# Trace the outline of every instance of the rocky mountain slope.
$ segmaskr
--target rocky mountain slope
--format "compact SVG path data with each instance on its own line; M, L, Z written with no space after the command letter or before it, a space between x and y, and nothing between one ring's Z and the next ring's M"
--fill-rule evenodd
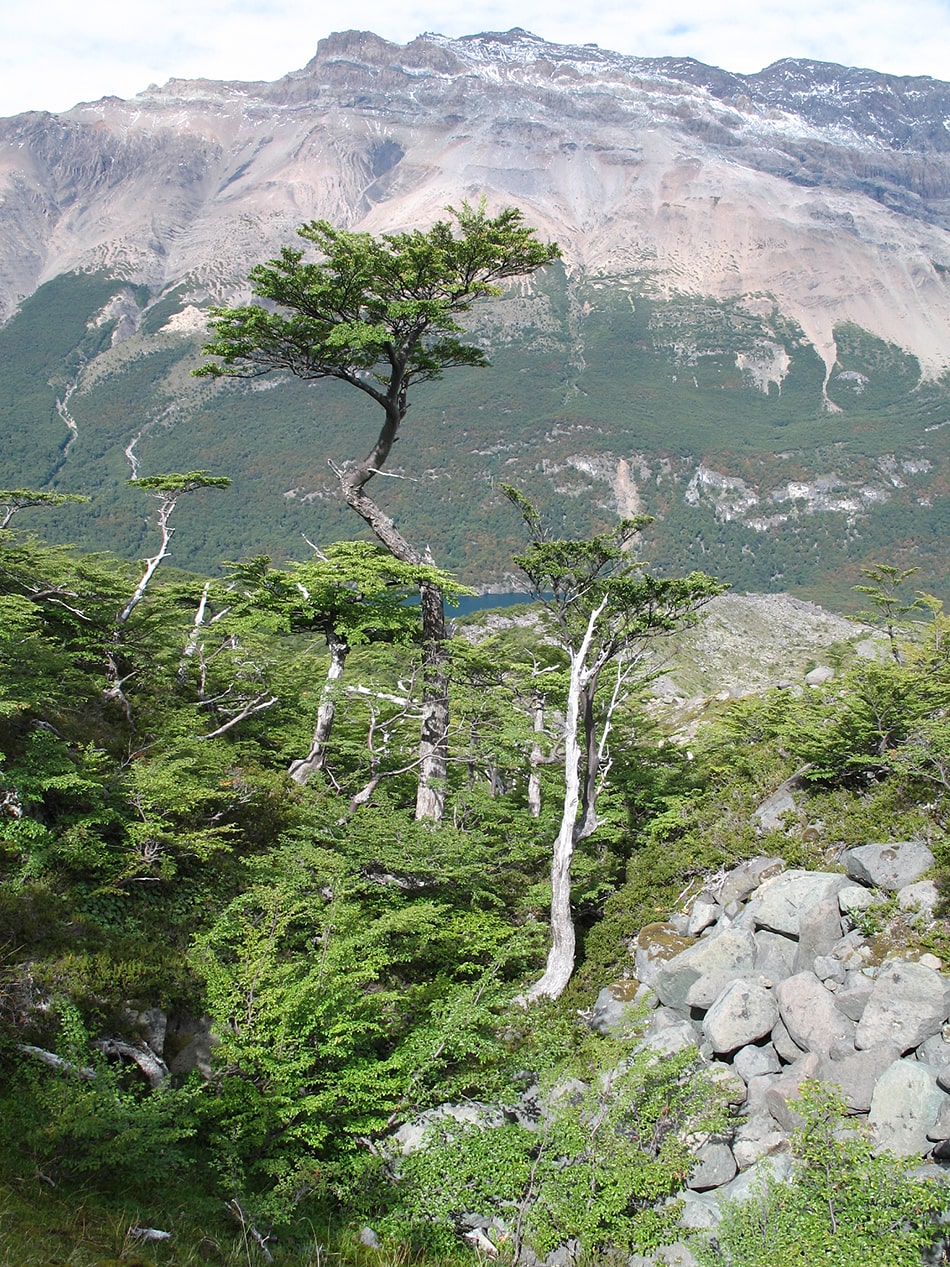
M70 522L81 539L137 553L144 543L141 515L120 488L130 473L214 465L236 477L253 467L255 493L225 527L209 516L180 534L181 557L209 563L259 545L284 552L300 531L334 533L341 527L324 461L349 456L353 402L280 383L269 393L191 385L207 304L247 297L246 269L293 239L294 226L315 216L375 232L430 223L444 205L486 196L492 206L514 203L564 250L565 264L481 314L478 329L498 368L489 376L460 375L426 395L404 444L402 473L430 482L427 501L394 488L392 510L444 560L477 580L502 575L514 531L491 495L495 476L520 478L574 530L631 507L658 515L654 554L679 567L697 563L753 587L811 585L832 574L838 593L872 553L930 551L936 573L947 492L945 372L950 364L950 85L791 59L744 77L686 60L630 58L595 48L552 45L520 30L455 39L426 34L402 48L360 31L331 36L305 67L272 84L173 80L125 102L109 97L56 116L36 112L0 122L0 416L9 481L81 487L109 503ZM444 432L453 434L451 471Z

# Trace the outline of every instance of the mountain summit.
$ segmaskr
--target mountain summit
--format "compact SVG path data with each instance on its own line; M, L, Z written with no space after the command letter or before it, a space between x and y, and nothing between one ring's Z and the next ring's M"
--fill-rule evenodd
M608 502L669 513L644 491L662 481L652 426L679 439L663 460L697 459L676 472L686 506L704 506L720 524L739 521L755 535L828 508L855 523L914 479L937 477L940 436L924 441L925 428L943 425L943 379L950 357L950 85L927 78L903 78L812 61L782 60L754 75L732 74L689 59L629 57L595 47L552 44L518 28L455 39L428 32L402 47L368 32L346 31L322 40L308 64L271 84L172 79L127 101L110 97L55 115L35 112L0 121L0 315L9 338L40 290L72 277L116 282L103 304L81 314L106 344L82 352L79 376L53 375L59 403L68 385L77 410L107 372L114 382L161 339L167 376L127 409L114 445L205 408L180 373L172 386L170 347L177 338L183 367L204 327L203 306L247 297L247 269L294 240L295 226L314 217L375 233L430 224L445 206L485 196L492 208L516 203L543 235L562 244L566 271L510 299L484 332L495 359L520 331L529 379L545 383L540 435L565 425L623 437L553 447L553 491L610 475ZM886 430L851 461L807 458L782 478L720 459L721 448L798 452L867 432L867 416L887 416ZM19 478L62 480L63 412L50 403L61 441L14 458ZM501 452L479 416L471 416L472 450ZM281 494L323 497L313 471ZM532 356L557 361L557 391ZM921 416L912 443L900 397ZM772 419L757 438L745 408ZM70 450L73 475L81 476L82 443ZM493 462L472 460L482 479L493 479ZM740 420L726 445L717 421ZM944 493L918 488L914 507ZM467 547L449 548L452 563L465 563ZM476 407L446 398L439 410Z

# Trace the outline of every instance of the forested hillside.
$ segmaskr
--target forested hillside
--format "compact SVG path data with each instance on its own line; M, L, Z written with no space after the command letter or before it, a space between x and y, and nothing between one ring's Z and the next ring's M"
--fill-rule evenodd
M635 1044L595 1036L578 1018L605 983L630 974L629 940L722 870L753 854L778 853L792 865L834 868L842 847L872 840L928 840L946 879L950 670L947 619L934 599L914 599L927 580L879 567L858 597L879 629L876 655L857 655L867 629L815 655L835 672L813 688L797 677L756 697L695 701L688 748L671 734L683 721L644 707L645 648L670 632L648 603L630 640L585 697L598 743L582 748L578 777L596 771L596 819L574 839L569 909L577 934L576 969L560 998L523 1003L548 954L551 852L565 815L570 694L585 630L614 583L650 585L613 534L569 543L548 535L521 553L546 602L504 622L474 618L448 644L448 745L441 816L419 820L416 807L424 649L413 593L420 584L453 585L429 565L403 565L372 545L325 545L298 564L275 567L263 555L228 564L218 579L179 572L160 554L162 514L182 522L203 501L228 495L200 471L133 488L149 515L154 553L149 567L44 544L16 528L41 513L55 536L56 506L19 511L0 535L0 836L2 1263L440 1262L473 1257L460 1214L492 1201L514 1237L499 1248L527 1263L569 1242L604 1264L676 1239L675 1208L697 1132L726 1129L730 1109L708 1093L690 1052L653 1064ZM386 1140L423 1110L447 1103L513 1105L531 1084L572 1089L549 1145L515 1127L440 1142L400 1164ZM838 1264L853 1262L859 1227L884 1209L902 1237L889 1262L911 1263L935 1228L936 1189L904 1189L889 1170L869 1187L851 1151L858 1216L827 1237ZM587 568L589 605L579 641L550 597L552 558L561 578ZM792 774L800 776L795 809L766 830L754 810ZM893 934L946 960L945 923ZM781 1243L794 1245L810 1214L784 1210ZM328 676L340 638L348 644L340 674Z

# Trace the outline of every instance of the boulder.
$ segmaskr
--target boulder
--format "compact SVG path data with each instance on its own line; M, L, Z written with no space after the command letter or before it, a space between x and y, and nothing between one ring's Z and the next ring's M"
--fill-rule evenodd
M794 870L785 872L762 885L751 898L746 909L756 926L798 938L803 914L814 906L837 893L847 882L844 876L830 873Z
M635 959L635 974L638 980L649 987L654 986L660 969L664 961L676 956L692 944L691 940L677 933L669 922L658 922L643 926L638 934L631 949Z
M738 975L733 971L722 970L702 975L689 989L686 999L686 1007L706 1012L730 984L740 981L766 989L772 985L772 979L762 973L749 973Z
M860 1021L873 989L873 980L862 973L852 971L846 973L844 988L838 990L835 994L835 1005L843 1014L856 1023Z
M703 1033L715 1052L720 1054L734 1051L769 1035L778 1019L778 1009L771 993L763 987L737 979L726 987L706 1014L703 1024Z
M793 1107L794 1101L798 1099L801 1082L817 1078L821 1059L814 1053L810 1052L805 1054L785 1071L768 1089L765 1096L765 1104L774 1119L785 1132L790 1133L800 1125L802 1119Z
M887 844L868 844L847 850L845 861L848 876L864 884L891 892L895 892L919 880L934 864L934 855L923 842L912 841Z
M591 1030L604 1036L622 1037L629 1034L637 1025L647 1008L639 999L640 983L634 980L616 982L601 990L597 997L588 1022Z
M816 958L830 956L833 949L839 941L842 933L841 918L837 893L816 903L802 912L799 923L798 948L795 963L796 970L812 969Z
M931 1142L950 1140L950 1096L945 1095L939 1106L937 1116L933 1125L926 1135Z
M841 961L832 955L819 955L814 958L812 968L816 976L829 988L834 987L837 994L837 987L842 986L846 983L847 972Z
M753 1078L767 1074L780 1073L782 1066L775 1048L770 1042L763 1045L747 1045L736 1052L732 1062L735 1070L747 1083Z
M848 1108L854 1112L866 1113L869 1109L877 1081L901 1054L895 1045L886 1043L873 1048L856 1052L838 1059L823 1058L819 1067L818 1078L824 1082L836 1084L841 1090Z
M690 988L703 976L715 972L733 972L736 977L753 972L756 950L753 935L747 931L728 929L717 936L699 941L659 965L654 987L663 1004L669 1007L685 1009Z
M892 1064L878 1080L872 1097L868 1119L869 1124L874 1130L877 1147L903 1157L924 1156L932 1147L927 1137L935 1123L945 1095L937 1084L935 1071L915 1060L902 1058Z
M703 892L696 897L691 906L686 931L689 936L697 936L717 921L722 912L722 907L709 892Z
M939 1033L950 1012L950 981L923 964L897 960L885 964L878 974L855 1034L855 1045L862 1050L887 1042L897 1044L902 1052L908 1052L930 1037Z
M788 1142L786 1135L780 1130L771 1114L764 1109L743 1120L736 1131L732 1144L733 1154L741 1171L746 1171L762 1158L778 1153L787 1148Z
M711 1061L706 1068L706 1073L718 1094L722 1097L727 1104L736 1107L740 1106L747 1100L747 1090L745 1082L735 1071L732 1066L724 1062L716 1061Z
M793 1041L804 1050L828 1056L833 1048L842 1044L853 1045L855 1024L836 1007L834 997L811 971L797 974L778 985L775 992L781 1017Z
M718 894L719 901L724 908L732 903L741 903L766 880L777 875L784 870L785 864L783 858L761 856L748 860L734 869L725 877Z
M782 980L796 972L795 963L798 947L797 939L765 929L760 929L754 932L756 947L756 958L755 965L756 971L768 976L774 981Z
M715 1228L721 1220L722 1212L714 1197L702 1195L687 1188L679 1198L682 1204L682 1210L678 1224L685 1229L696 1231L708 1231Z
M859 915L869 909L876 900L874 894L865 886L858 884L848 884L839 891L837 896L841 913L849 915Z
M898 904L901 910L912 912L918 912L928 919L932 918L939 898L937 887L933 880L921 880L914 883L906 885L899 889L897 893Z
M781 1061L788 1065L795 1062L805 1051L793 1040L781 1017L773 1029L771 1037L772 1044Z
M697 1191L704 1191L719 1187L731 1181L737 1173L738 1169L735 1159L729 1146L723 1142L709 1141L696 1150L696 1162L687 1181L687 1188Z
M786 1153L774 1153L760 1159L728 1184L717 1190L716 1197L721 1202L737 1200L744 1200L757 1195L770 1183L783 1181L790 1176L792 1165L791 1157Z
M696 1029L688 1020L680 1019L673 1024L659 1025L651 1025L646 1031L643 1041L644 1046L661 1055L673 1055L699 1043L699 1035Z
M917 1058L933 1067L940 1069L950 1065L950 1042L942 1032L929 1038L919 1045L916 1052Z
M764 832L782 829L785 825L787 815L797 815L797 806L790 790L786 785L782 785L753 810L753 816L757 821L759 829Z

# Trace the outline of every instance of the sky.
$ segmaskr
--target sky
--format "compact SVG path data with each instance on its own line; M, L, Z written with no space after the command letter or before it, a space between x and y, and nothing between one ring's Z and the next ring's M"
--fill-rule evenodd
M31 109L58 111L108 95L128 97L173 77L270 81L305 65L316 51L317 42L335 30L363 28L402 45L427 30L455 36L520 27L554 43L598 43L602 48L640 56L689 56L734 72L752 73L783 57L805 57L905 75L926 75L950 81L950 0L655 0L650 4L605 0L590 14L575 0L443 0L436 4L428 0L352 0L341 7L321 0L82 0L2 0L0 7L0 118Z

